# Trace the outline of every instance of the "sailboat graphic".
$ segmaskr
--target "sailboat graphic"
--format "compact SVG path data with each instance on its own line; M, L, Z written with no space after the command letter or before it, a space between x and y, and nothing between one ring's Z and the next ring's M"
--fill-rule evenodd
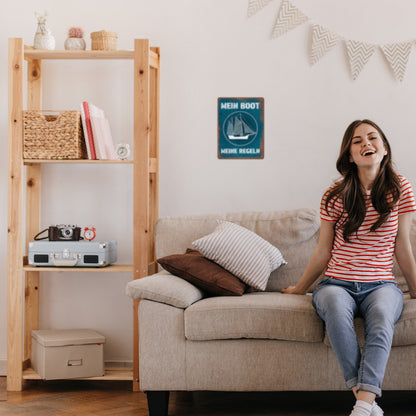
M243 119L241 114L238 115L230 119L227 124L226 133L230 140L248 140L249 136L256 133Z

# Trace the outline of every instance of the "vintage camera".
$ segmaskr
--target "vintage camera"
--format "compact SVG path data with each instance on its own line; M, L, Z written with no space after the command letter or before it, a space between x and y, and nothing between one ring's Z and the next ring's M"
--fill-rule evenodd
M81 239L81 228L73 225L58 225L54 226L50 226L48 229L48 237L49 241L58 241L62 240L69 241L77 241Z

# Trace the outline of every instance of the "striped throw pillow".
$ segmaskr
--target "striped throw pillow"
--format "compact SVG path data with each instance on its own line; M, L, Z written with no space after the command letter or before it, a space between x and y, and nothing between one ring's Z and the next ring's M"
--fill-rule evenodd
M272 271L287 263L278 249L255 233L241 226L231 222L225 221L220 221L214 232L197 240L192 243L193 247L200 251L204 256L218 264L240 279L248 285L260 290L265 290L269 278Z

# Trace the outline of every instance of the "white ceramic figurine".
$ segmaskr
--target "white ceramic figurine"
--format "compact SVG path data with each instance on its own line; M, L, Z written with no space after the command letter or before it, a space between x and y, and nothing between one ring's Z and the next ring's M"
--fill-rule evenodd
M35 14L38 22L37 29L34 39L34 49L40 49L55 50L55 39L51 33L50 29L48 28L46 23L47 17L47 13L46 11L42 14L36 11Z

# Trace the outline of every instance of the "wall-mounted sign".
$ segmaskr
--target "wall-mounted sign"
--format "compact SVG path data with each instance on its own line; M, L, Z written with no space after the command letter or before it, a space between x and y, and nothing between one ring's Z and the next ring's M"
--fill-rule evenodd
M261 159L264 157L264 98L224 98L222 97L218 99L218 158L225 159L244 159L248 158Z

